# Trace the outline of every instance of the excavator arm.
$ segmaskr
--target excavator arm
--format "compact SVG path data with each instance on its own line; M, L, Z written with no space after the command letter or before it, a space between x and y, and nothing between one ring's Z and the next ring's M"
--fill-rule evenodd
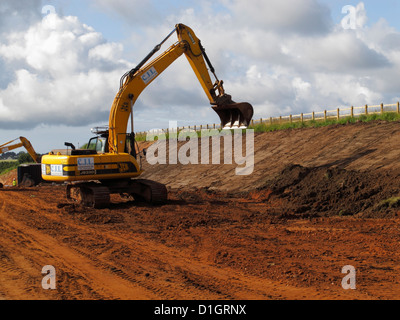
M19 139L16 139L8 142L1 145L0 146L0 154L6 152L22 147L26 147L25 148L31 156L33 160L37 163L39 163L38 155L36 153L32 145L29 140L24 137L19 137L20 142L19 143L11 144L12 143Z
M249 124L253 115L253 107L248 103L236 103L232 101L231 96L226 94L223 87L223 82L216 77L214 69L203 48L200 41L189 27L182 24L177 24L174 30L159 44L154 48L138 66L125 74L121 79L121 84L120 89L114 100L110 113L109 124L109 149L111 153L122 153L125 149L126 131L129 119L132 114L134 104L143 90L149 85L177 59L184 54L188 60L212 106L213 110L220 116L222 128L246 128ZM148 63L150 59L156 52L160 50L162 44L176 31L179 40L155 59ZM208 68L214 74L216 81L211 80Z

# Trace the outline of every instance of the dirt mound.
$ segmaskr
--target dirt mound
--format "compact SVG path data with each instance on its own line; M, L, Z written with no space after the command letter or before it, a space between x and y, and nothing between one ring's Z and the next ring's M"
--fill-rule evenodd
M356 216L380 218L385 217L394 217L398 215L400 209L399 202L399 173L387 172L361 172L335 167L304 167L300 165L290 165L283 169L279 175L265 186L273 191L271 195L287 200L288 205L283 214L286 217L344 216Z
M400 194L400 184L398 178L400 174L400 143L400 122L375 121L367 123L362 122L346 125L334 125L325 127L288 130L256 134L254 141L254 170L250 175L240 176L235 174L236 164L205 165L159 164L151 165L143 160L144 173L143 177L161 182L172 188L188 190L190 188L205 189L209 191L226 192L243 196L255 190L272 190L276 199L288 203L275 214L291 217L339 216L390 217L397 215L398 198ZM186 142L178 142L178 148L182 147ZM222 138L220 144L224 143Z

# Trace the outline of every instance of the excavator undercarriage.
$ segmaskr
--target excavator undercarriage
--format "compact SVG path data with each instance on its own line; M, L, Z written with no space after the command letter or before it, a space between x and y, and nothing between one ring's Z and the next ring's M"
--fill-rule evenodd
M110 194L118 194L124 198L132 198L136 201L143 202L156 205L163 204L167 201L167 190L165 185L154 181L143 179L130 179L126 180L112 180L97 182L81 182L69 184L66 190L68 200L81 204L88 207L101 208L107 207L110 203Z

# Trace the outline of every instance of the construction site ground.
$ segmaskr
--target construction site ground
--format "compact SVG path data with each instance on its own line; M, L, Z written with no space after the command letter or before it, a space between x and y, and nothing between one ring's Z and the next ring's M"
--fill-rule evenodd
M44 299L55 300L61 299L198 300L309 300L398 299L400 295L400 218L399 178L400 172L400 122L361 123L255 134L254 172L247 176L235 175L236 164L202 165L163 164L149 165L143 158L144 178L165 183L170 191L167 204L155 206L112 195L112 205L103 209L86 208L65 201L65 186L46 184L30 188L9 186L16 171L0 178L5 187L0 190L0 300ZM56 289L45 290L42 286L42 268L48 265L54 266L56 273ZM345 290L342 285L342 268L349 265L356 269L356 288Z

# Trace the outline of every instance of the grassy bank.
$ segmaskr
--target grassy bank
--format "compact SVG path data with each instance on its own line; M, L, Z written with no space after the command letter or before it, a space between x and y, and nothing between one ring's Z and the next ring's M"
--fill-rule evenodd
M254 126L249 126L249 129L253 129L256 133L268 132L280 130L294 129L305 128L315 128L327 126L331 125L342 124L342 125L359 122L368 122L381 120L382 121L400 121L400 114L389 112L382 114L378 114L362 115L355 117L350 117L343 118L339 120L335 119L321 120L312 120L301 122L302 121L292 122L285 122L281 124L277 123L273 124L266 122L252 125ZM146 133L141 133L136 135L136 141L146 141ZM199 137L201 131L197 131ZM165 134L167 140L169 135Z
M291 123L289 122L278 124L261 123L249 127L250 129L254 129L255 132L269 132L273 131L290 129L305 128L314 128L321 127L338 124L347 124L359 122L368 122L380 120L383 121L400 121L400 114L394 113L385 113L383 114L379 114L363 115L356 117L347 117L339 120L335 119L330 119L325 121L317 120L313 120L301 122L300 121Z
M17 161L9 161L3 160L5 161L0 161L0 175L3 175L19 167L19 162Z

